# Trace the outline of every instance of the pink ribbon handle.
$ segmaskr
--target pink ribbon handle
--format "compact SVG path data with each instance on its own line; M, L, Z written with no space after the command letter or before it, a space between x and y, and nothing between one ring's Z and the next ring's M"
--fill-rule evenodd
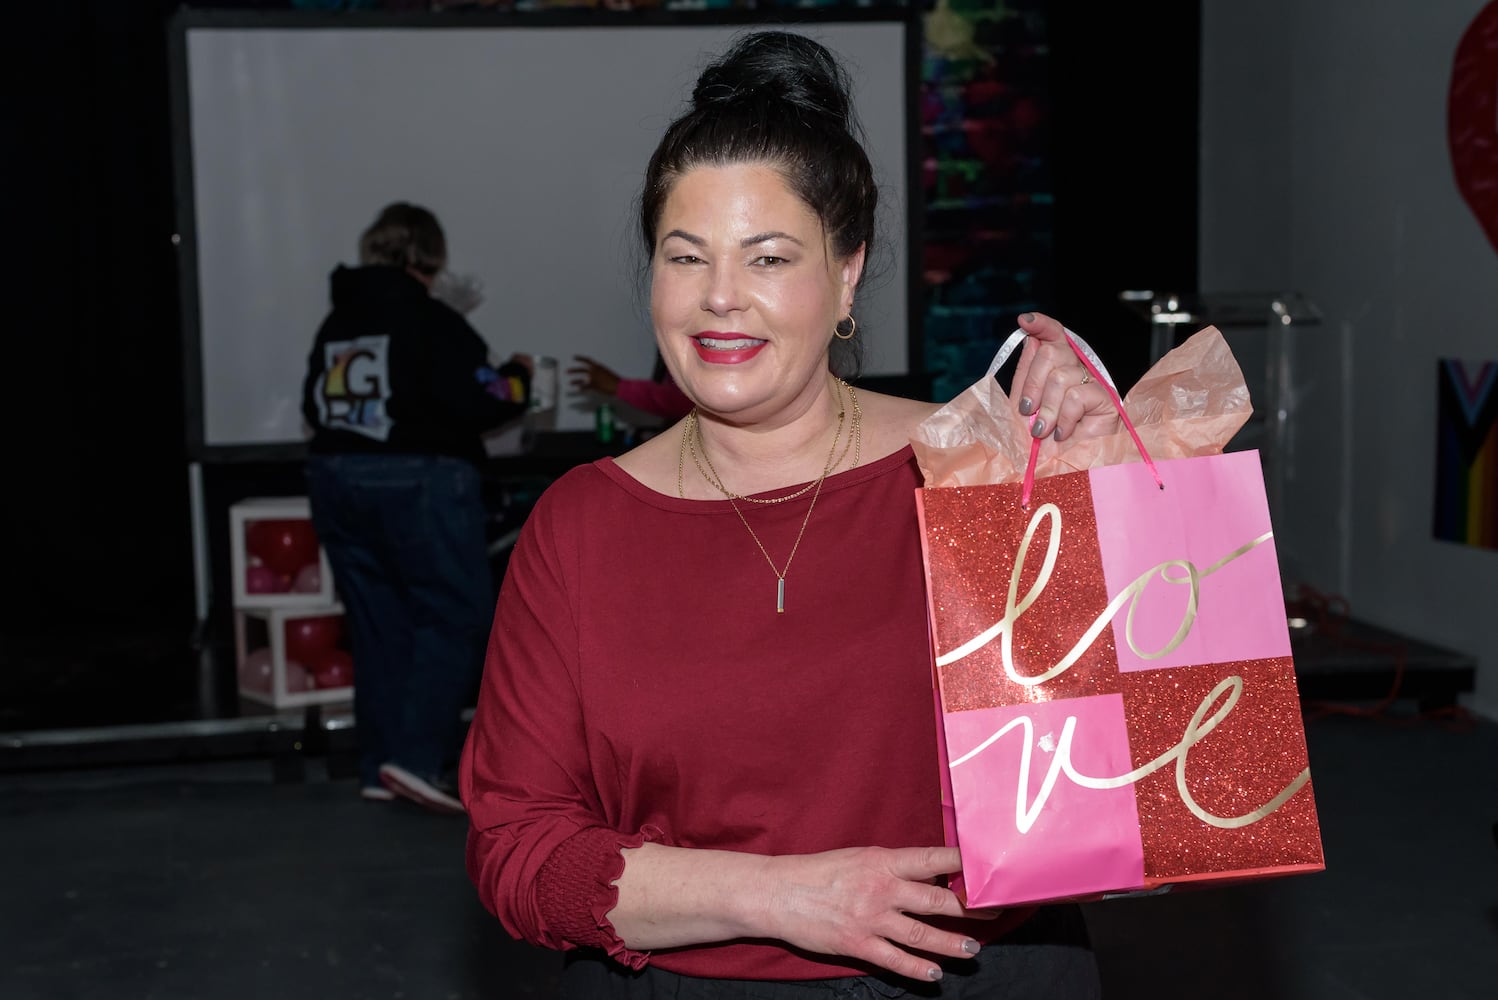
M1121 399L1112 383L1095 365L1091 358L1078 346L1071 331L1063 329L1068 345L1094 381L1104 388L1149 470L1161 491L1165 488L1154 461L1148 453L1126 412ZM1033 488L1041 438L1032 436L1026 471L1023 479L1021 505L1023 509L1028 509Z

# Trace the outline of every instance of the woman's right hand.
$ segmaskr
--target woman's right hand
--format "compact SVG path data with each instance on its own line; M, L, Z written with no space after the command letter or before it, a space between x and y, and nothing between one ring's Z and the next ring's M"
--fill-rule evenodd
M768 859L765 920L771 935L792 945L816 953L860 959L909 978L928 981L941 978L940 967L930 956L961 958L977 954L978 943L971 938L938 928L920 917L992 917L994 912L965 911L954 892L933 883L934 878L960 870L960 856L956 848L888 848L859 847L806 855L780 856Z

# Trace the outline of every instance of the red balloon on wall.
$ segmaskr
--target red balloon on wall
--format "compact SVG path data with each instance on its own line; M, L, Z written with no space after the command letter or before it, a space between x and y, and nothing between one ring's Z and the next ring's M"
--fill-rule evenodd
M344 650L337 648L322 650L316 658L308 664L319 689L350 687L353 682L353 663L351 655Z
M1498 141L1498 118L1495 114L1495 91L1498 87L1498 2L1490 2L1481 9L1464 32L1454 55L1448 96L1447 123L1448 145L1458 189L1494 248L1498 251Z
M277 574L284 577L294 577L301 567L318 560L318 541L311 522L305 519L286 519L282 520L262 520L249 522L246 527L246 549Z
M314 662L319 654L336 647L342 635L342 617L337 615L289 619L285 625L285 646L287 659L306 664Z

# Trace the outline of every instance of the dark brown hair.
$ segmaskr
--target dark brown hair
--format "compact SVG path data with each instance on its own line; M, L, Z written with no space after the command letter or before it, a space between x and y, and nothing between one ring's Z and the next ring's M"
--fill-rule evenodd
M647 253L654 254L658 219L675 179L695 166L761 162L775 166L792 190L818 215L840 260L864 245L872 250L877 192L869 159L857 137L860 131L852 109L848 77L825 47L802 35L766 30L745 36L701 74L694 89L692 108L670 125L649 163L641 205L642 234Z
M789 187L819 218L836 259L843 260L864 246L866 269L874 251L878 191L852 103L849 77L826 47L802 35L779 31L759 31L744 36L701 73L694 88L691 108L670 125L649 162L640 203L640 226L647 260L654 256L660 216L674 183L693 167L761 163L774 167ZM833 367L850 374L857 368L857 341L838 341L833 345L840 355L853 349L854 357L840 359Z

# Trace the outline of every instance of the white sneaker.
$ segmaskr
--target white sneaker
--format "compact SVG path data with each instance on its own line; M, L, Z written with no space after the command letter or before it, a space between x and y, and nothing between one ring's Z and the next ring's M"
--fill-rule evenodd
M445 814L466 815L466 810L459 799L396 764L386 763L379 768L380 778L386 789L393 793L416 803L432 811Z

